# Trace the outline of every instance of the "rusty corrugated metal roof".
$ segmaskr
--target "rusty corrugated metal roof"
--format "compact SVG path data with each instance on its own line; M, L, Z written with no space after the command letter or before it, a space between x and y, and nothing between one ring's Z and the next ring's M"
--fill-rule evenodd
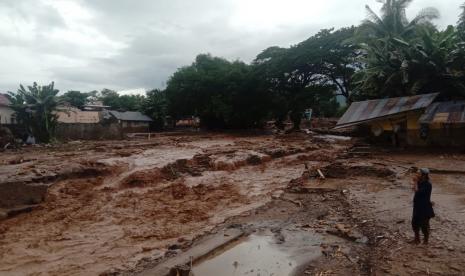
M440 102L431 104L426 110L424 114L420 117L420 123L426 123L428 124L433 123L456 124L461 123L465 123L465 101L453 101L449 102Z
M336 128L341 128L355 125L389 116L395 115L401 113L428 107L440 93L432 93L430 94L418 95L414 96L404 97L373 100L352 103L350 107L340 119L337 124Z

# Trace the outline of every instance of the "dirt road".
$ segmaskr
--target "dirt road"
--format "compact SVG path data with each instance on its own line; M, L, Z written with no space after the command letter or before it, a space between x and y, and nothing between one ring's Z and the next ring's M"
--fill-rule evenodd
M345 140L317 138L302 134L276 136L201 134L161 135L148 141L78 142L48 148L43 147L3 153L0 162L0 188L15 185L42 185L48 187L43 202L33 196L26 202L34 210L0 221L0 275L90 275L137 274L195 245L199 238L229 227L237 227L248 233L268 233L272 240L257 238L261 242L275 242L292 256L293 273L305 275L345 275L352 274L375 275L463 275L464 248L465 172L465 156L421 153L396 152L384 153L374 150L373 155L357 158L346 154L352 143ZM412 166L433 168L434 199L438 216L432 223L432 241L429 247L409 245L411 201L410 183ZM327 178L323 181L313 177L316 168L320 168ZM298 247L310 239L311 247ZM13 200L3 209L13 208ZM231 264L241 265L239 261L232 260Z

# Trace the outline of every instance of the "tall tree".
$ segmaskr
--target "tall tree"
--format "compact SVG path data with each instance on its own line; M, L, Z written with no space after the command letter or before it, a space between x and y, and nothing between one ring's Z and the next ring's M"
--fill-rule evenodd
M407 38L415 36L416 27L423 25L430 25L432 20L439 18L439 11L433 7L428 7L423 9L411 20L408 19L406 15L406 10L413 1L414 0L376 0L383 4L381 8L381 15L379 16L366 4L367 18L362 24L359 29L359 35L367 39L381 40L387 47L391 40L399 38L407 39Z
M284 120L289 116L294 125L294 129L298 129L305 109L311 108L318 109L318 104L323 104L323 100L334 103L336 95L341 95L350 100L352 85L352 77L355 71L361 66L357 59L359 51L355 44L349 41L355 32L355 28L347 28L339 30L326 29L298 44L289 48L271 47L260 53L254 61L255 70L264 80L268 85L268 90L273 102L273 113L278 127L282 129Z
M202 125L209 128L246 128L259 126L267 114L268 110L267 105L269 99L266 95L266 91L260 89L260 82L255 77L250 66L240 61L230 62L224 59L207 55L198 55L194 63L190 66L184 67L175 72L168 82L166 93L169 104L169 113L175 120L187 116L196 116L200 117Z
M100 92L99 99L102 101L104 105L109 106L110 106L111 109L120 109L120 106L119 95L116 91L105 88Z
M357 70L361 69L362 65L358 60L361 54L360 49L357 44L352 40L357 29L354 27L349 27L336 30L332 29L324 29L315 35L305 41L290 49L295 52L295 59L301 61L308 63L314 63L319 75L323 76L324 81L334 84L337 88L337 95L343 96L349 103L353 87L352 78Z
M112 109L116 110L131 111L141 111L143 103L145 101L145 97L142 95L119 95L119 93L113 90L108 89L104 88L100 93L99 98L103 103L104 105L108 106Z
M461 11L457 25L457 29L458 35L461 40L461 41L465 41L465 3L460 6Z
M145 96L141 95L121 95L123 96L119 96L119 109L127 111L140 111L142 108L143 103L145 100Z
M360 26L357 38L364 54L361 60L365 65L363 70L359 71L355 77L357 85L357 96L361 99L410 95L420 93L435 92L426 80L446 75L445 58L440 61L440 57L446 57L440 52L445 53L447 47L438 41L434 50L430 44L435 37L437 30L430 21L439 17L439 12L434 8L424 8L414 19L410 20L406 17L406 9L413 0L382 0L381 16L375 14L367 5L368 19ZM450 42L450 32L444 37ZM431 68L433 58L437 63Z
M142 109L143 113L147 115L153 119L153 128L161 131L164 127L166 122L166 118L168 113L168 105L165 90L154 89L146 92L146 98L142 105L141 109Z
M79 91L68 91L60 97L61 101L68 103L72 106L76 107L81 109L87 102L87 100L90 95L89 93L83 93Z

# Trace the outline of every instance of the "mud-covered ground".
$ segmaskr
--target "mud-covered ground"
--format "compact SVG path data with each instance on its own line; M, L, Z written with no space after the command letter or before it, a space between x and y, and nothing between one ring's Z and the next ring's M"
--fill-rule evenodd
M52 147L35 147L2 153L0 163L0 187L4 188L13 185L46 185L48 189L43 202L34 197L29 203L33 210L0 221L0 275L83 275L138 274L193 246L199 238L228 227L238 227L247 232L267 231L300 261L295 273L304 275L463 275L465 255L465 155L401 151L395 153L373 148L370 156L354 157L347 153L354 142L334 138L316 137L305 134L281 135L235 135L198 133L192 134L161 135L150 140L97 142L74 142ZM432 239L429 246L416 246L406 243L411 238L410 227L412 166L432 168L433 196L437 216L432 222ZM307 238L311 233L312 246L299 248L299 237ZM326 180L319 179L316 172L317 167L326 176ZM8 208L14 208L12 199Z
M339 161L327 168L338 173L325 181L317 187L335 188L347 195L345 199L348 225L344 225L342 233L337 225L335 232L331 229L327 233L337 233L347 237L346 230L350 233L361 233L368 238L362 248L357 241L347 244L351 249L348 254L322 257L310 264L303 275L344 275L355 274L344 272L346 268L359 269L356 274L373 275L465 275L465 166L465 155L455 153L449 154L439 151L434 152L401 150L383 152L376 150L373 156ZM411 218L413 193L411 189L414 168L428 167L432 172L433 193L432 197L435 207L436 217L431 220L431 239L429 245L415 245L409 243L413 238L410 222ZM309 185L315 187L315 183Z

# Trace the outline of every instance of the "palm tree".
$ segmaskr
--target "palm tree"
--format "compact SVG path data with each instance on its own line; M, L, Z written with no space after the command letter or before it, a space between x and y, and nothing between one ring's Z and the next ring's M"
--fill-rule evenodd
M462 41L465 41L465 3L460 7L462 11L459 17L459 19L457 25L457 30Z
M417 43L421 42L420 30L430 30L432 33L437 32L436 28L432 25L431 21L439 17L439 13L437 9L433 8L425 8L416 16L412 20L408 20L406 14L406 10L413 0L376 0L383 4L381 10L381 15L379 16L368 6L366 6L367 14L367 18L359 28L357 35L357 39L364 54L363 61L365 68L358 72L355 77L357 82L357 94L367 97L387 97L407 95L418 92L419 83L412 90L411 83L415 83L412 74L412 50L416 48Z
M359 34L370 39L381 39L383 40L397 38L401 38L405 39L414 35L416 27L420 25L430 25L432 20L439 18L439 11L435 8L431 7L425 8L418 13L413 19L409 21L406 15L406 10L413 0L376 0L383 4L381 10L381 16L379 16L366 4L367 18L363 22L359 29Z
M463 49L460 44L458 35L454 27L450 26L445 30L440 32L426 28L419 29L418 33L419 39L408 45L404 50L407 54L408 62L406 68L410 73L412 78L409 82L410 86L409 88L410 94L420 94L435 91L443 92L442 96L449 99L463 98L465 95L465 88L463 64L464 60Z
M416 33L417 37L408 41L400 39L394 39L390 51L385 49L377 43L362 46L366 54L364 61L367 65L364 69L357 73L359 97L368 98L390 97L421 94L433 92L442 92L442 97L449 99L465 98L465 77L464 58L465 48L460 45L454 26L440 32L435 29L425 26L417 29Z
M11 102L11 106L16 113L19 121L24 124L28 131L34 135L39 141L46 142L50 142L54 135L57 120L57 116L53 113L56 109L59 102L57 98L58 90L54 88L54 83L44 86L39 86L34 82L32 86L28 86L26 90L22 84L16 93L9 92Z

